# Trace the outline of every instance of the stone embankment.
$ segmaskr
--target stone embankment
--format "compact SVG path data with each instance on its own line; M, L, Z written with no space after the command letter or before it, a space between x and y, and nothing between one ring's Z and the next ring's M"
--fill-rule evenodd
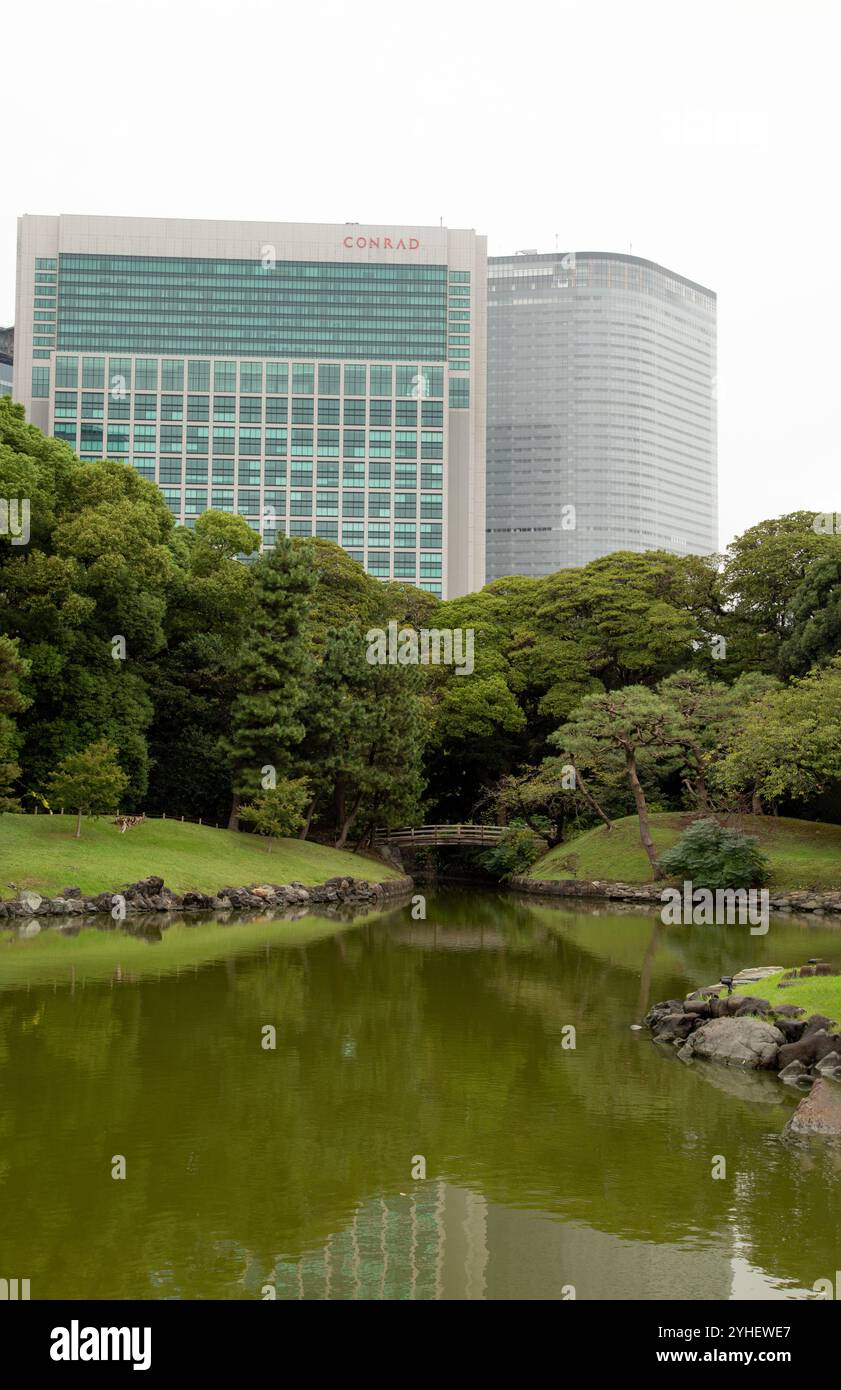
M22 891L15 900L0 900L0 918L28 918L50 916L81 916L107 913L113 916L155 912L188 912L298 908L307 905L335 907L376 908L386 901L411 891L414 882L409 876L377 882L349 877L335 877L320 885L306 886L297 881L286 885L266 883L239 887L222 887L213 896L192 890L178 895L165 886L162 877L150 876L120 889L85 897L77 886L66 887L59 896L47 897L31 891Z
M733 1067L774 1072L780 1081L808 1093L786 1126L791 1133L841 1136L841 1034L836 1021L818 1013L808 1017L805 1008L787 1004L773 1004L758 996L726 993L727 986L723 983L693 992L685 1000L671 999L654 1005L643 1021L657 1043L675 1046L679 1060L713 1062ZM732 977L738 987L778 973L783 967L768 966ZM830 966L820 964L791 973L791 977L841 973Z
M668 885L666 881L642 884L631 884L619 881L583 880L574 879L546 880L533 879L526 876L514 876L509 881L509 886L520 891L550 896L588 898L657 904L661 902L662 891ZM781 893L769 893L768 905L773 911L794 913L841 914L841 891L823 892L799 890Z

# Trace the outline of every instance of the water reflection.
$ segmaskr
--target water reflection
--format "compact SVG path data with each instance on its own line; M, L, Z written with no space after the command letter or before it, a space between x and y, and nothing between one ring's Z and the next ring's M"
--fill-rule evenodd
M779 1136L797 1098L771 1078L686 1066L629 1026L655 998L677 996L749 964L786 963L817 954L841 964L841 932L828 921L778 919L764 938L735 927L663 927L654 914L589 910L497 893L429 893L427 922L413 922L408 905L361 921L241 919L191 926L176 921L153 943L123 931L41 932L30 938L0 935L0 1265L31 1278L32 1297L258 1298L269 1284L281 1299L564 1298L676 1298L803 1297L839 1266L839 1151L784 1143ZM110 1179L110 1158L126 1154L127 1181ZM727 1156L727 1181L710 1176L714 1155ZM416 1155L426 1158L426 1182L410 1176ZM275 1049L261 1046L266 1023L278 1030ZM576 1048L563 1046L568 1026L576 1028Z

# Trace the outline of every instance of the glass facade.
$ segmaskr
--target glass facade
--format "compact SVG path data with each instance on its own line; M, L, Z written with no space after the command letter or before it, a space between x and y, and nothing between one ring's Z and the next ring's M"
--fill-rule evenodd
M52 431L85 459L108 457L132 464L142 476L157 483L176 519L189 526L207 508L243 515L270 545L278 533L320 537L341 543L376 577L403 580L440 595L443 576L444 462L446 455L445 371L436 363L350 363L159 358L76 352L56 354Z
M679 553L707 554L717 550L716 351L716 297L710 290L632 255L560 254L492 258L489 262L486 560L488 581L511 574L542 575L619 550L665 549ZM450 379L451 395L462 384Z
M60 258L58 286L58 351L158 352L164 343L172 354L349 358L445 361L447 354L447 267L435 265L285 261L265 265L259 260L240 260L64 254Z

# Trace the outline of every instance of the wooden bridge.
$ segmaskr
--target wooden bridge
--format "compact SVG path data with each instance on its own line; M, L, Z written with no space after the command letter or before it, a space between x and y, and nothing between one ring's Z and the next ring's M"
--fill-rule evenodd
M498 843L509 827L463 823L455 824L423 825L419 827L379 828L374 831L374 845L389 845L401 848L462 845L467 846L486 846Z

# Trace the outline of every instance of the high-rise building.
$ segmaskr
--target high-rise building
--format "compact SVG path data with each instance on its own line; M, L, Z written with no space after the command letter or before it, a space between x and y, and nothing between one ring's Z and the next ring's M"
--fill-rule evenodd
M0 328L0 395L12 395L13 376L14 328Z
M535 576L582 564L612 551L660 549L693 555L717 550L716 297L712 291L647 260L626 254L526 252L489 260L488 337L487 580L513 574Z
M432 228L27 215L19 220L15 392L34 424L71 444L83 459L122 459L159 485L173 514L188 526L207 508L240 513L271 543L277 533L334 539L378 578L408 581L443 597L462 594L484 583L486 242L472 231Z

